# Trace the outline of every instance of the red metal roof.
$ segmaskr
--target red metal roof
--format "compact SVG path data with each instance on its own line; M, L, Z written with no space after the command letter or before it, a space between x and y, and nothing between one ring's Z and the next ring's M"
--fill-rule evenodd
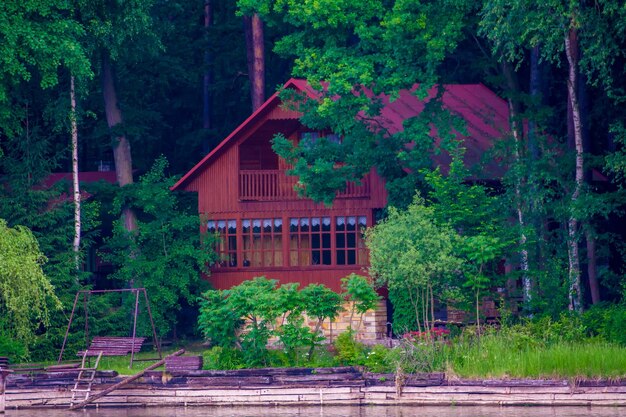
M112 184L114 184L117 182L116 175L114 171L89 171L85 172L79 172L79 182L83 182L88 183L96 182L102 180ZM70 172L68 173L52 173L43 181L42 185L44 188L48 188L62 180L72 181L72 173Z
M495 140L509 133L508 120L508 108L506 102L485 86L481 84L468 84L466 85L444 85L444 92L442 96L443 106L453 113L465 120L468 136L465 137L466 157L466 163L470 165L478 162L482 154L491 147ZM403 129L403 123L405 119L416 116L424 109L424 103L414 93L416 86L411 91L402 90L396 100L390 101L388 96L383 96L384 107L376 124L381 125L391 133L395 133ZM199 174L206 165L219 155L245 131L269 111L280 104L279 91L273 95L214 149L199 162L176 183L171 189L183 189L185 185ZM310 98L315 99L319 97L319 93L310 86L306 80L292 78L281 89L293 88L307 94ZM447 163L446 156L434 157L435 163L443 165ZM429 91L426 101L430 100L436 95L436 87Z

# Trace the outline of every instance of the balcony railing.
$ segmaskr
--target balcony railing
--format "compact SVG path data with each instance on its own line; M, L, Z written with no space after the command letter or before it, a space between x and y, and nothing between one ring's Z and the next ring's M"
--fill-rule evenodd
M286 172L282 170L240 170L239 175L239 199L245 201L270 201L293 200L298 198L297 192L293 189L298 180L295 177L286 175ZM370 196L370 180L369 175L362 180L360 185L348 181L345 190L337 193L337 198L366 198Z

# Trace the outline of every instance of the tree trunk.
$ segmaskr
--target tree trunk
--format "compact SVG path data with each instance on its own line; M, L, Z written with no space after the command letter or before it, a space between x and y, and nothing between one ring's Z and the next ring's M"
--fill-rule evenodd
M113 144L113 151L117 181L120 187L133 183L131 150L129 143L125 135L115 129L120 127L123 121L122 115L119 108L113 76L111 63L109 57L105 55L103 58L102 69L102 85L106 116L108 125L114 135ZM124 207L122 214L123 222L126 230L130 232L135 231L137 227L135 213L130 207Z
M577 72L578 68L577 39L577 30L572 26L564 39L566 52L568 63L568 78L567 82L569 102L571 109L571 116L573 127L573 140L576 154L575 173L575 181L574 190L571 196L571 202L572 206L576 205L581 192L584 178L583 157L582 122L577 97ZM569 295L569 310L582 311L580 284L580 269L578 245L578 233L579 221L575 213L574 207L571 207L568 223Z
M531 282L529 272L528 251L526 247L527 238L524 230L526 226L525 222L525 218L522 206L522 199L521 190L523 179L519 173L515 180L515 202L518 222L520 230L519 234L520 260L520 269L522 273L523 291L524 302L527 306L531 299ZM518 119L519 115L519 104L509 97L507 101L510 115L510 125L514 140L514 157L517 165L523 163L522 158L523 136L523 131L520 123ZM508 88L511 94L517 93L519 89L515 75L509 65L503 60L503 70Z
M597 275L596 258L596 253L595 238L591 232L592 231L586 230L586 237L587 255L588 263L587 267L588 271L588 275L592 304L597 304L601 301L600 297L599 286Z
M71 131L72 168L73 197L74 207L74 235L73 244L74 258L76 271L80 270L80 252L81 230L81 198L79 185L78 150L77 116L76 109L75 79L73 75L70 78L70 97L71 111L70 115Z
M244 16L244 21L248 67L251 92L252 110L254 111L260 107L265 100L265 67L264 38L263 23L256 12L252 17Z

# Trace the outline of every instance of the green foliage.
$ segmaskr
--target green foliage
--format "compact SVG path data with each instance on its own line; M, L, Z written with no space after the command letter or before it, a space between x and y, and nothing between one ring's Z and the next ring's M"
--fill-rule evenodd
M334 345L336 352L336 358L342 366L348 365L353 366L366 364L366 356L367 350L366 346L355 339L355 333L351 330L347 330L339 335L335 340Z
M461 260L453 251L453 244L456 234L448 225L437 225L433 207L424 206L424 200L417 196L406 211L400 211L392 207L389 211L389 217L367 231L366 240L370 253L370 273L376 280L378 285L387 285L390 291L390 297L400 294L408 295L413 312L413 317L418 329L433 319L428 305L432 305L434 297L440 298L446 288L451 282L451 278L460 268ZM391 298L393 304L395 299Z
M341 296L322 284L310 284L301 291L305 301L305 312L311 317L317 319L320 323L326 319L334 320L341 310L342 298Z
M428 126L435 125L442 139L453 136L450 115L441 109L438 100L431 100L419 117L405 121L405 129L401 132L390 132L382 125L371 121L383 109L380 94L387 94L390 100L397 100L400 89L411 89L415 83L420 84L415 94L424 98L427 90L437 82L439 65L456 46L462 35L466 15L472 8L470 3L447 0L417 3L405 2L388 3L381 1L361 3L328 0L323 2L276 1L270 0L260 1L238 0L239 9L246 14L258 12L271 24L292 26L291 31L276 42L275 50L283 56L295 59L293 75L307 79L321 98L297 103L304 114L301 121L312 130L333 132L342 138L341 143L321 139L312 146L302 144L295 146L280 136L275 138L275 151L293 166L293 172L306 187L299 190L315 200L331 204L336 190L345 187L346 181L358 182L374 166L388 182L391 203L402 208L411 203L405 189L413 189L421 179L420 169L430 167L429 151L433 151L434 143ZM287 102L291 93L286 91L282 97Z
M204 337L214 345L225 349L235 347L241 350L241 354L245 365L250 367L265 366L277 362L282 365L298 366L311 361L316 350L324 339L319 332L323 320L337 317L341 304L342 296L319 284L313 284L298 292L298 284L287 284L277 287L277 281L263 277L258 277L224 291L209 291L203 294L198 322L198 326ZM276 336L282 352L266 349L271 336ZM304 312L309 317L317 320L317 327L312 331L304 322Z
M107 241L107 251L102 255L118 268L110 277L123 283L146 288L148 293L158 334L162 336L167 335L181 319L182 307L187 305L192 307L196 305L196 300L206 283L201 278L203 273L207 273L207 266L216 259L209 237L201 240L198 232L199 220L191 207L180 207L178 198L168 190L175 180L165 177L164 171L167 165L166 160L162 158L156 161L152 169L141 178L138 184L123 189L114 201L114 213L120 213L123 206L132 206L138 214L137 230L131 233L126 232L121 219L114 222L113 236ZM183 314L191 314L188 310Z
M0 53L0 131L9 136L17 135L24 129L19 123L27 117L22 106L15 103L23 86L31 80L36 80L41 88L52 88L59 83L60 68L68 69L75 75L88 77L92 75L87 57L81 42L85 32L83 27L70 17L74 11L71 3L62 0L22 1L7 0L0 3L0 36L3 40L2 53Z
M369 310L374 309L377 305L381 297L378 295L371 282L368 278L354 273L353 273L348 276L341 279L345 299L352 303L352 308L350 322L352 324L352 319L355 312L360 315L359 326L362 320L362 316ZM354 330L358 331L358 328Z
M232 370L244 368L243 356L241 350L237 349L220 346L214 346L203 353L203 369L212 370Z
M589 334L599 336L607 342L618 344L622 346L626 346L626 308L623 304L613 305L603 303L598 305L592 306L589 310L584 313L582 318L586 329Z
M481 336L480 345L471 338L456 339L444 352L448 365L459 377L488 378L575 378L622 377L626 368L624 348L604 342L599 342L579 337L575 340L568 340L570 337L558 337L553 332L563 327L570 328L571 323L552 323L550 331L544 332L546 342L542 342L533 335L539 329L529 329L524 326L518 326L500 332L492 331Z
M393 366L393 357L389 353L391 350L380 344L375 344L371 349L366 355L364 365L368 370L369 372L378 373L386 373L393 372L396 370Z
M215 346L227 348L234 346L237 341L237 333L244 322L238 312L231 308L227 295L224 291L218 291L214 290L203 293L200 302L200 308L198 322L198 327L205 339Z
M0 219L0 264L0 310L5 317L10 317L10 321L2 320L2 324L7 327L0 330L3 335L9 335L25 343L32 342L35 331L42 325L47 326L49 322L49 308L61 308L61 303L54 293L54 289L49 280L43 272L42 267L46 260L39 247L37 240L29 229L23 226L9 227L4 219Z

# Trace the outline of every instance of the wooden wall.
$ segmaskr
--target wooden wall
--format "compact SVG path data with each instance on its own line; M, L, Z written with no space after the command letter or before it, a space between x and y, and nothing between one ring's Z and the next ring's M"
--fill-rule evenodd
M300 288L303 288L312 283L319 283L324 285L337 292L341 292L341 278L353 273L367 275L367 271L361 266L357 265L341 266L329 266L318 265L310 267L287 267L231 268L215 268L206 279L217 289L227 289L233 286L241 284L244 280L249 280L255 277L264 276L268 278L279 280L279 284L296 282L300 283Z

